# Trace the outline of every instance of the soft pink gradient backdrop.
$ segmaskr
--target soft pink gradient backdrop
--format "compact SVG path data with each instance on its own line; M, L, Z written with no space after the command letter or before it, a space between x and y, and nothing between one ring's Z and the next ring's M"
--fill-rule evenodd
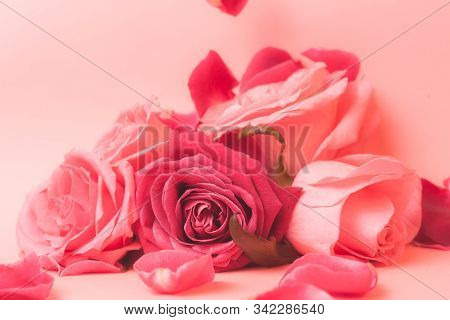
M6 3L146 96L157 95L164 106L185 111L193 110L186 84L191 70L210 49L218 50L237 76L241 75L250 57L260 48L269 45L285 48L294 54L313 46L346 49L364 57L441 5L444 0L350 1L251 0L238 18L225 15L207 4L205 0L126 1L51 0L32 2L26 0L8 1ZM2 155L0 170L1 219L0 228L0 262L14 261L18 256L15 241L15 220L28 190L45 179L71 148L90 148L95 139L109 126L120 111L145 100L85 61L53 39L0 4L0 148ZM450 29L450 5L365 60L362 65L362 76L369 78L376 90L375 97L384 118L378 141L383 141L380 151L398 157L423 176L437 182L450 175L449 121L450 111L450 44L448 36ZM51 298L135 298L150 299L155 297L132 271L121 275L90 275L57 279ZM176 296L182 298L247 298L276 284L285 268L263 270L249 270L217 275L219 282ZM410 247L400 263L403 269L450 298L450 278L448 272L450 253ZM379 268L380 284L368 298L440 298L437 294L397 267Z

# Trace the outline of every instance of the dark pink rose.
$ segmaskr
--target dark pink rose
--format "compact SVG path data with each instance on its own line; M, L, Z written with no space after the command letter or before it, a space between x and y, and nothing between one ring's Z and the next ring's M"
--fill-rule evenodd
M228 14L235 16L239 14L242 10L246 4L248 0L207 0L212 6L216 7L222 11Z
M450 250L450 179L444 180L444 188L435 185L428 180L422 179L422 210L423 214L422 219L422 223L418 234L414 242L419 245L429 247L446 250Z
M261 161L271 174L280 167L280 153L283 167L288 175L292 177L306 164L312 161L332 159L337 156L354 153L375 129L378 123L378 116L371 101L371 85L365 80L357 79L359 64L358 58L350 53L338 50L312 49L306 51L296 59L283 50L269 47L258 52L250 62L240 81L239 90L234 90L238 83L217 53L213 51L195 68L189 80L189 87L193 101L201 118L199 129L213 132L216 139L231 148L244 152ZM274 139L274 135L260 134L242 136L242 132L249 128L269 129L272 133L276 132L282 139Z
M135 204L135 190L134 171L126 161L115 167L111 167L106 161L100 160L97 154L77 151L73 151L66 155L65 161L55 169L48 181L30 193L19 217L17 228L17 235L22 254L34 253L40 257L41 263L45 268L60 270L62 275L77 274L88 272L118 272L121 268L119 261L128 251L139 249L139 244L134 241L133 223L138 219Z
M163 249L180 251L196 257L211 253L216 271L220 271L240 268L250 262L237 245L232 241L228 227L229 218L235 214L244 230L264 238L273 237L280 240L283 236L289 222L292 209L298 199L297 188L289 192L268 178L259 162L241 153L230 149L219 143L213 142L209 136L201 133L174 133L159 155L159 160L150 163L136 174L137 190L137 206L140 210L139 238L145 252L155 252Z
M125 159L136 169L145 164L145 153L154 148L159 144L167 140L170 130L191 130L195 128L199 119L195 113L187 114L182 114L171 111L162 111L154 105L147 104L134 107L121 113L109 131L102 136L95 146L93 151L99 154L102 160L108 161L111 165L115 166Z
M45 299L48 297L53 284L53 277L40 268L39 259L36 255L32 254L13 264L4 265L0 265L0 299L16 300L29 299Z

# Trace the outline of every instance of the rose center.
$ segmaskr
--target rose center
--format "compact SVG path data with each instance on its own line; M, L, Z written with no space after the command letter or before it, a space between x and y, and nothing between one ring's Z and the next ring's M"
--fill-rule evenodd
M184 219L184 227L185 233L188 239L193 242L201 242L199 243L222 241L229 236L227 224L230 216L230 209L225 204L220 201L211 199L196 199L195 197L192 199L187 199L184 203L183 209Z

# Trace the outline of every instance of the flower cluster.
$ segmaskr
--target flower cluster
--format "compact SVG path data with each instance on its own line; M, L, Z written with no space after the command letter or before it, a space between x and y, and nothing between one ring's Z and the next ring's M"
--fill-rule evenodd
M448 234L449 191L432 185L392 157L357 153L377 126L378 115L371 101L371 85L358 77L359 61L354 54L338 50L310 49L295 57L280 49L266 48L255 54L239 82L216 52L211 51L193 71L188 85L197 112L188 115L170 112L152 104L134 107L120 115L109 131L104 134L90 151L72 150L45 182L29 194L18 220L17 235L22 255L29 256L15 266L4 266L0 271L17 280L0 289L0 294L12 297L42 298L47 296L53 280L39 269L57 270L61 276L97 272L117 272L132 266L146 284L158 292L173 293L213 281L215 272L238 269L251 264L270 266L292 263L278 287L257 297L261 299L284 298L310 298L327 299L344 295L360 295L372 289L378 278L372 266L363 262L389 264L398 259L409 242L446 249L450 244ZM25 269L30 281L23 285L19 271Z

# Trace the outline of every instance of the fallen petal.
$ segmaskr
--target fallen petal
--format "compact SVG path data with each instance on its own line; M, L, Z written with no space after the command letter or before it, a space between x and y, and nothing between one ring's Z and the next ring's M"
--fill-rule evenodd
M69 265L60 272L60 276L67 276L78 275L88 273L116 273L121 272L121 268L118 267L105 262L100 261L88 260L83 260Z
M39 258L33 254L13 264L5 265L0 265L0 299L14 300L29 299L45 299L48 297L53 284L53 277L46 272L42 270L39 262Z
M188 254L172 250L163 250L152 253L149 253L141 257L134 265L134 269L145 283L154 290L161 293L174 293L190 289L213 281L215 274L211 255L204 255L198 258L192 256Z
M374 269L370 264L344 258L322 254L310 253L298 259L292 264L283 277L280 282L280 287L291 286L295 286L301 283L309 283L331 294L363 294L374 288L377 282L377 274Z

